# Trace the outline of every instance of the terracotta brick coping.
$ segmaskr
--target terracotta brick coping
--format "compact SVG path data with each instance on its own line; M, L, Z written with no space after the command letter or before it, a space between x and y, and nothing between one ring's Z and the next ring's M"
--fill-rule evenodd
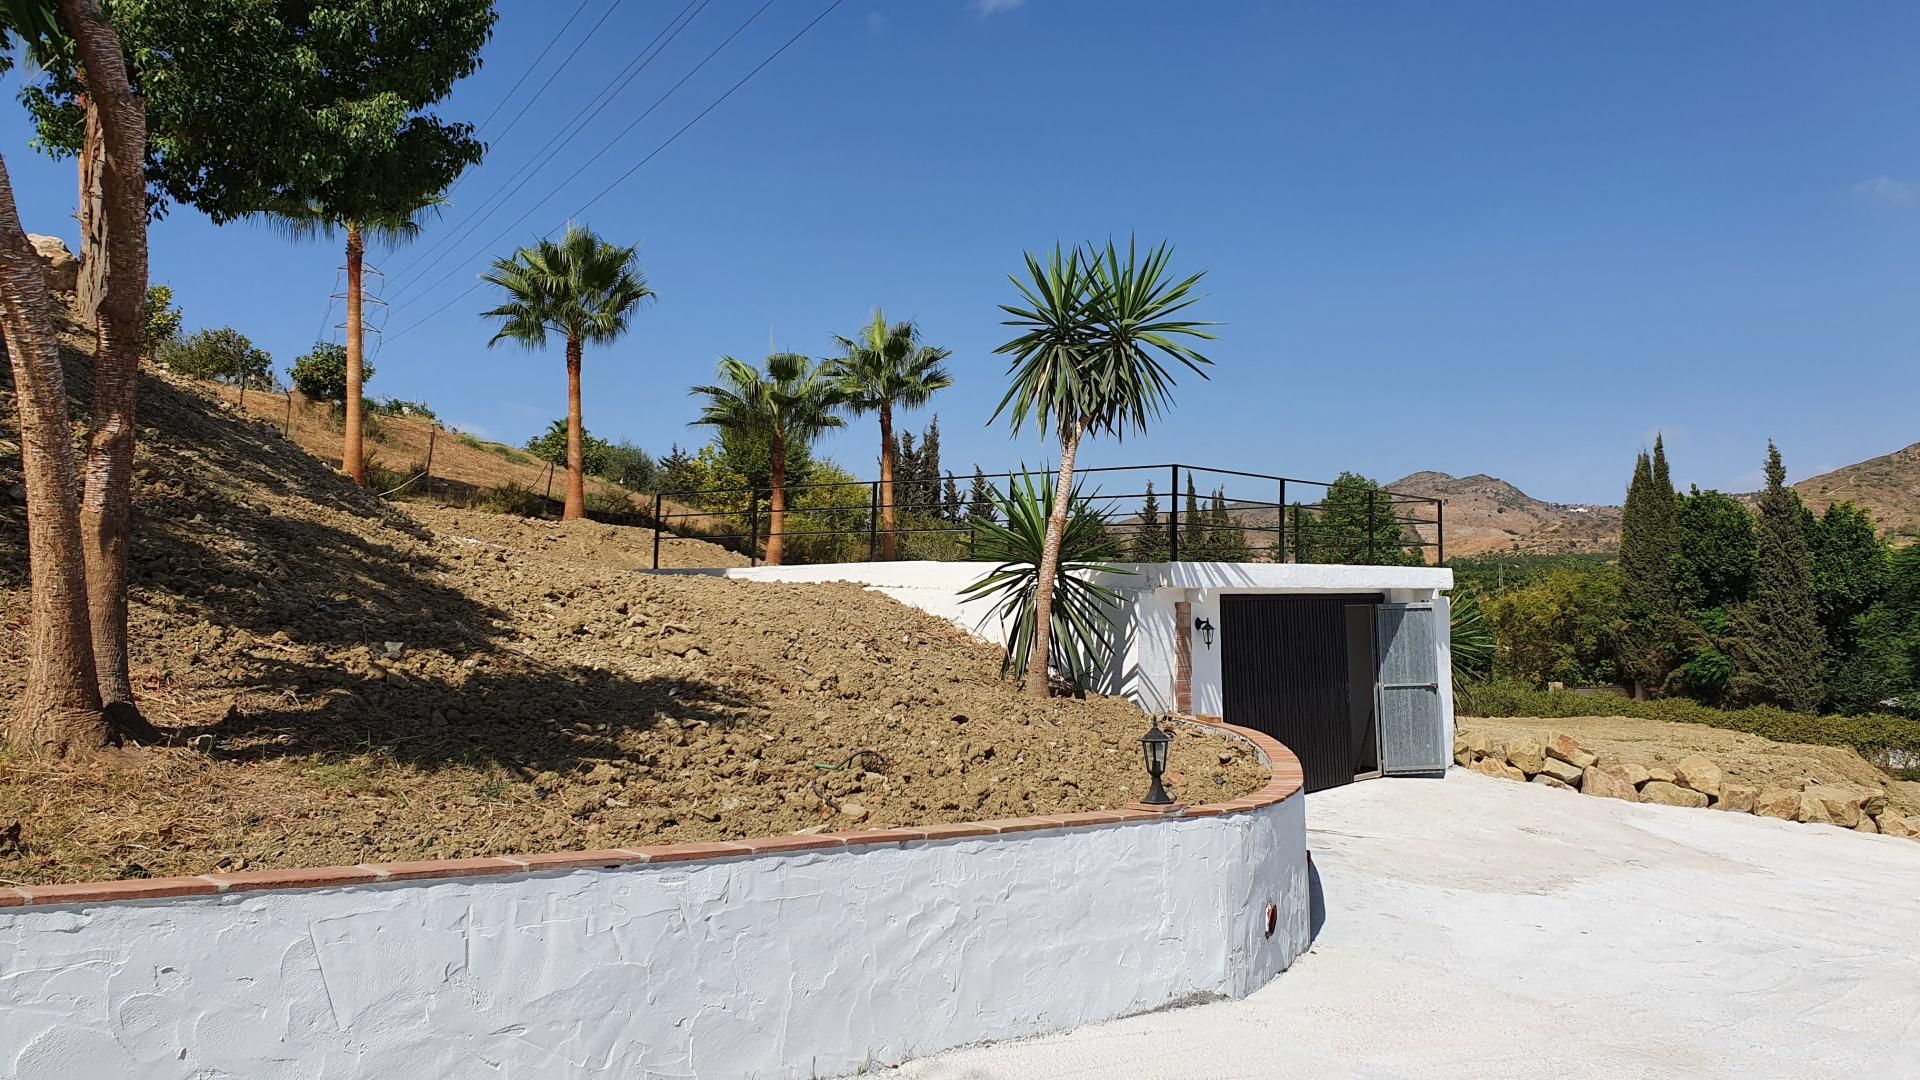
M1209 720L1180 720L1249 742L1271 770L1268 784L1250 795L1229 801L1189 806L1172 813L1129 808L986 821L813 834L800 833L722 842L705 842L475 858L217 873L193 876L0 888L0 908L106 903L288 889L310 889L395 882L687 862L806 851L837 850L1017 834L1027 832L1155 822L1173 819L1223 816L1254 810L1281 802L1302 790L1303 774L1296 756L1284 745L1262 733Z

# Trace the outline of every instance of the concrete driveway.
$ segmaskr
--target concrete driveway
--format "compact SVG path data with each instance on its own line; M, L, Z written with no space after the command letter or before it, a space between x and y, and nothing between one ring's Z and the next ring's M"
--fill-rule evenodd
M1902 1078L1920 1077L1920 843L1712 811L1629 804L1454 771L1443 781L1382 779L1309 797L1309 838L1324 897L1324 920L1313 948L1295 966L1249 998L1146 1015L1039 1039L960 1050L903 1066L887 1075L916 1080L1409 1077L1438 1078Z

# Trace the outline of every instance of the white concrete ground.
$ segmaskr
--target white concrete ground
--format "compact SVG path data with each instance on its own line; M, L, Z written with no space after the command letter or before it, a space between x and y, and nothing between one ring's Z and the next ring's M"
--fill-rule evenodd
M906 1065L890 1074L903 1080L1286 1078L1740 1078L1920 1078L1920 843L1717 812L1630 804L1454 771L1444 780L1371 781L1308 798L1309 841L1325 899L1325 917L1313 950L1250 998L1141 1016L1035 1040L965 1049Z

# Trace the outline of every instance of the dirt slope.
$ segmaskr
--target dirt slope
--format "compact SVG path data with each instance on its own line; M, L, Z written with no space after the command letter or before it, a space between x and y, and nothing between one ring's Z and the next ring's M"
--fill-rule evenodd
M1430 471L1411 474L1385 486L1397 492L1445 499L1444 516L1446 549L1449 556L1470 556L1506 552L1561 554L1602 552L1617 549L1621 510L1615 506L1579 504L1571 505L1552 504L1533 498L1505 481L1483 474L1461 477ZM1434 540L1432 527L1420 526L1424 541Z
M143 386L133 596L135 682L148 715L181 738L212 735L210 754L181 747L109 755L77 767L53 767L0 753L0 833L20 821L23 845L0 847L0 881L35 882L495 853L761 835L805 828L963 820L1120 805L1140 796L1140 713L1120 700L1030 702L997 676L998 655L942 621L849 585L787 586L631 573L652 545L650 532L428 509L414 516L351 486L268 424L244 419L186 387L153 376ZM0 702L16 698L26 664L25 521L20 505L0 498ZM1175 746L1176 793L1195 801L1246 793L1265 779L1245 747L1209 736L1183 736ZM0 429L0 493L19 482L18 432ZM11 387L0 374L0 424L13 421ZM85 401L86 364L73 362L73 391Z
M1881 529L1889 535L1902 540L1920 539L1920 442L1896 451L1802 481L1793 485L1814 512L1821 512L1833 502L1851 501L1867 509Z

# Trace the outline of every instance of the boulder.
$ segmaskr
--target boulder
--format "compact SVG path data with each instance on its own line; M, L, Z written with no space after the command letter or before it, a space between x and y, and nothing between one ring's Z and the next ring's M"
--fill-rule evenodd
M1623 763L1614 766L1629 783L1637 787L1648 782L1651 776L1647 768L1636 763Z
M1537 736L1522 733L1507 740L1506 747L1506 755L1510 764L1530 776L1541 772L1546 758L1545 744Z
M1861 816L1861 804L1867 793L1855 788L1823 785L1810 785L1802 794L1818 801L1824 810L1826 820L1846 828L1852 828L1857 825Z
M1759 792L1755 787L1733 782L1722 783L1718 800L1714 804L1715 808L1731 812L1754 813Z
M1886 792L1879 790L1869 791L1860 803L1862 813L1876 817L1886 812L1889 804Z
M1571 765L1578 771L1598 763L1598 756L1587 749L1571 736L1560 732L1553 732L1545 743L1545 751L1548 756Z
M1876 820L1876 824L1882 834L1890 836L1909 838L1920 837L1920 824L1892 812L1884 812Z
M1572 785L1555 777L1548 772L1542 772L1532 777L1529 782L1534 784L1571 791L1575 789Z
M1866 833L1877 833L1880 831L1872 817L1862 814L1858 823L1853 827L1854 831Z
M1640 797L1633 785L1614 767L1590 766L1583 771L1581 789L1584 794L1600 797L1614 798L1630 802L1640 802Z
M1473 771L1498 779L1512 779L1525 780L1524 776L1500 759L1493 757L1485 757L1478 760L1467 767Z
M56 293L73 293L76 289L80 263L63 241L54 237L30 234L28 238L42 266L48 289Z
M1793 820L1803 823L1833 823L1822 800L1815 794L1809 791L1803 791L1799 796L1798 807Z
M1665 781L1652 780L1639 789L1639 798L1644 802L1673 806L1696 808L1706 808L1709 804L1708 796L1700 792Z
M1674 765L1675 783L1710 797L1717 797L1720 793L1724 777L1720 768L1713 760L1702 755L1690 755Z
M1762 790L1756 798L1753 812L1757 815L1786 820L1795 820L1800 806L1800 793L1789 789L1774 788Z
M1491 756L1493 752L1493 745L1491 739L1485 732L1469 730L1457 733L1455 741L1455 763L1465 766L1471 765L1479 758Z
M1535 780L1546 777L1566 786L1577 785L1581 778L1584 770L1561 758L1549 757L1544 761L1541 769Z
M1678 778L1676 773L1671 767L1656 765L1647 767L1646 771L1650 781L1669 783L1675 783Z

